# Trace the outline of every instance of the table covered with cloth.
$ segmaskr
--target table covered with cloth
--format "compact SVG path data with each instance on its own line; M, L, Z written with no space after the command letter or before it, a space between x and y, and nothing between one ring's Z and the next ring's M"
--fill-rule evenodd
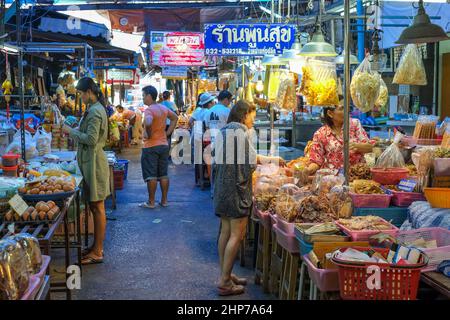
M422 228L433 227L441 227L446 229L450 229L450 209L432 208L428 202L424 201L419 201L411 204L408 210L408 215L406 220L401 227L401 230L406 230Z

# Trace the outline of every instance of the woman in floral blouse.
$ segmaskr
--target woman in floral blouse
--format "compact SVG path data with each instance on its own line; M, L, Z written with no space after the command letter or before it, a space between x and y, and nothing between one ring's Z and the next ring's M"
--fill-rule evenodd
M324 125L314 134L313 141L310 150L309 156L311 164L308 169L311 174L315 173L318 169L339 169L343 167L344 163L344 151L343 128L344 117L343 106L339 106L324 108ZM361 124L358 119L350 119L350 166L364 161L364 154L372 152L373 146Z

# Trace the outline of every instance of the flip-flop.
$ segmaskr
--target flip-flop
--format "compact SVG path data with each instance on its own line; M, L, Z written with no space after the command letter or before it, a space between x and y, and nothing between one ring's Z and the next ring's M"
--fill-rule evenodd
M162 202L159 202L159 205L163 207L167 207L170 205L167 203L163 204Z
M153 205L151 205L147 202L139 204L139 207L143 208L154 209L156 208L156 205L151 206Z
M232 280L234 284L244 286L248 285L247 284L247 279L245 278L240 278L233 274L232 276L231 274L231 280Z
M82 265L86 265L97 264L103 263L103 258L101 258L99 259L87 256L86 258L85 256L81 262Z
M237 285L233 284L229 287L218 287L218 292L219 296L224 296L239 295L244 293L245 292L245 288L241 285Z
M88 255L92 252L92 248L87 248L83 250L82 253L82 257L84 257ZM103 251L102 252L103 254Z

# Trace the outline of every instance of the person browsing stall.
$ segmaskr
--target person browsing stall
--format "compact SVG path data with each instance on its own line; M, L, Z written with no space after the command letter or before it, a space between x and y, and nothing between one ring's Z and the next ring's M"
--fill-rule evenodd
M106 109L105 101L98 85L90 77L85 77L78 81L76 88L80 94L82 101L87 107L78 128L74 129L67 125L63 125L63 132L67 133L78 143L77 158L78 165L83 177L83 195L89 202L89 208L93 214L94 218L94 244L83 255L82 264L93 264L103 262L103 244L105 236L106 227L105 200L110 194L110 172L107 157L103 149L108 138L108 119Z
M156 88L152 86L142 88L144 104L148 107L144 111L144 118L143 122L144 134L144 146L142 150L141 162L143 178L147 185L149 196L148 201L139 206L152 209L156 207L155 202L155 196L158 180L160 184L162 195L160 205L164 207L168 207L167 198L169 188L168 167L169 150L168 137L173 133L179 117L173 112L167 108L156 102L158 95ZM166 130L166 119L170 119L170 125Z
M344 142L343 138L344 108L341 103L336 106L323 108L323 120L324 124L314 135L312 143L310 147L309 158L311 163L307 169L311 175L320 169L341 169L344 165ZM353 165L364 161L364 154L371 153L373 149L373 145L358 119L350 119L350 126L349 130L350 140L350 164Z

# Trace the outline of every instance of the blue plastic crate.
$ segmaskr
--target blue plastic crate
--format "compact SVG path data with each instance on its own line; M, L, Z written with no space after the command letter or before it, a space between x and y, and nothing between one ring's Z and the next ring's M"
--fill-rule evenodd
M308 243L306 242L302 239L297 236L296 237L299 242L299 247L300 255L302 256L308 254L313 250L313 245L312 243Z
M390 207L388 208L355 208L353 214L355 216L363 216L372 215L380 217L387 221L391 221L392 224L397 227L400 227L407 218L408 208L400 207Z

